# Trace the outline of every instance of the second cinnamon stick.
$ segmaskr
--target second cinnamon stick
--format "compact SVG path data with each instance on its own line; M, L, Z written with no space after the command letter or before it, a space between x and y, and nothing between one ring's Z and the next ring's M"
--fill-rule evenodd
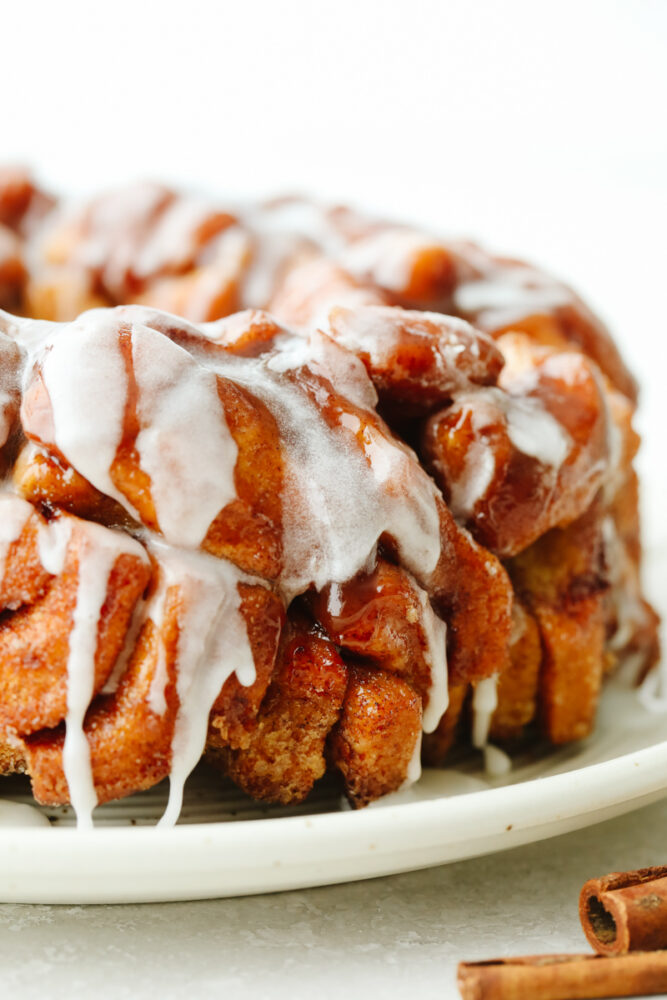
M625 997L663 994L667 989L667 952L651 952L612 957L593 955L550 955L522 957L460 964L458 970L458 984L463 1000L592 1000L596 998Z
M614 873L586 881L580 895L579 909L582 926L590 943L598 953L606 955L620 955L632 951L646 951L667 948L667 865L622 873Z

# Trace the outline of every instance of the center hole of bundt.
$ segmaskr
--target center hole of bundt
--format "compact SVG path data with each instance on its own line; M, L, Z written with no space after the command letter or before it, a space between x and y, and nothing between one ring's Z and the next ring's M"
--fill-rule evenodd
M613 943L616 939L617 933L617 929L615 921L613 917L597 897L591 896L587 902L587 907L590 923L596 936L602 943L607 945Z

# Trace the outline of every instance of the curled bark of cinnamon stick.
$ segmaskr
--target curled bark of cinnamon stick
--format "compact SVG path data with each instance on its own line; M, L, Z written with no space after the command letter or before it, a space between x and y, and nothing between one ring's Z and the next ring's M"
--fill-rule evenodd
M631 951L646 951L667 948L667 865L622 873L614 873L586 882L580 894L579 909L580 919L588 941L597 952L604 955L621 955Z
M475 963L460 963L458 970L458 984L463 1000L588 1000L592 998L626 997L661 994L667 990L667 952L638 952L626 956L606 957L595 955L545 955L492 960Z

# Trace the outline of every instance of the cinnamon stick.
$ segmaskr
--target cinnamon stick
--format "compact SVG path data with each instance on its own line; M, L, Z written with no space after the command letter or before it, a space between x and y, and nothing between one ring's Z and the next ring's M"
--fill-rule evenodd
M588 941L597 952L604 955L621 955L633 951L645 951L667 948L667 865L622 873L613 873L586 882L580 894L579 909L580 919Z
M460 963L458 969L458 984L463 1000L588 1000L594 998L625 997L660 994L667 991L667 952L637 952L626 956L606 957L595 955L544 955L492 960L474 963Z

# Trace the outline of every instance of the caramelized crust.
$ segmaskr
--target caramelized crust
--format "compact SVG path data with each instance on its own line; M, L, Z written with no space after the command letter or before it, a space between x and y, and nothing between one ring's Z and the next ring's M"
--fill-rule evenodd
M595 368L582 355L568 353L537 356L528 371L514 373L510 367L502 373L500 389L460 395L454 405L431 418L425 426L421 451L456 514L460 516L482 544L505 558L520 552L552 527L572 522L588 508L607 474L609 432L606 403Z
M86 716L85 731L90 748L93 777L99 803L121 797L156 784L170 773L174 730L179 708L178 681L179 648L185 596L177 585L167 589L161 624L157 626L150 618L143 624L130 657L113 694L98 696ZM262 587L245 587L240 608L246 622L258 678L256 684L249 686L241 697L233 684L223 688L213 710L213 725L218 713L230 707L229 729L241 727L260 703L273 668L276 652L276 628L281 618L276 597ZM70 801L62 760L64 736L60 730L39 732L25 741L27 765L32 778L34 795L40 802L54 805Z
M0 769L29 771L38 801L59 805L71 799L64 762L65 724L77 728L68 700L90 581L82 575L98 543L107 569L91 652L91 700L79 733L88 742L93 789L100 803L183 774L185 746L193 766L205 741L207 758L253 797L283 804L302 801L328 767L338 771L352 806L361 807L416 777L422 729L424 762L440 766L455 743L467 743L477 710L470 695L482 680L498 684L489 738L511 747L538 733L556 744L584 738L593 727L603 675L631 651L648 671L658 658L657 617L641 593L637 478L632 465L639 441L632 425L637 388L605 329L570 289L527 265L405 227L287 199L235 213L153 183L102 196L77 213L48 215L52 203L23 172L0 172L0 307L47 319L72 320L85 309L116 305L49 332L0 313L0 466L14 493L0 498ZM115 403L104 394L114 378L121 401L117 428L103 421ZM293 212L311 218L310 230L280 231ZM222 445L201 457L197 444L217 436ZM64 379L77 400L75 405L52 379ZM75 434L93 425L96 441Z
M604 574L600 506L594 505L584 516L565 529L553 529L512 561L510 571L518 592L538 622L544 654L540 682L540 708L545 735L552 742L558 744L584 738L592 731L604 667L604 593L607 586Z
M12 547L2 589L4 615L0 621L0 726L2 731L29 734L41 728L56 726L67 712L67 666L79 590L80 563L97 540L89 537L75 519L70 519L71 534L62 571L55 577L44 572L37 550L35 524L39 515L32 513L19 539ZM150 575L147 563L119 549L111 568L106 586L106 595L99 616L94 667L93 691L97 692L104 685L123 646L133 609L146 587Z
M255 725L257 715L276 667L279 644L285 621L285 611L282 603L276 595L268 589L241 583L238 587L241 598L240 610L246 624L255 662L255 680L250 684L242 684L234 673L225 682L212 707L210 719L210 743L220 745L228 745L234 749L247 746Z
M284 804L302 801L326 770L324 751L327 735L337 721L346 690L347 672L335 646L318 630L297 617L289 620L276 670L253 726L241 748L218 747L220 729L209 740L208 760L226 772L242 789L255 798Z
M382 401L401 419L424 415L452 399L455 393L474 386L495 384L503 364L503 356L491 340L461 321L435 314L379 306L353 309L337 306L328 313L327 330L336 341L359 356L365 365Z
M335 643L352 657L380 667L403 678L421 695L424 707L428 706L431 681L431 657L424 619L424 606L418 586L403 569L380 559L372 572L360 574L343 585L330 585L310 598L310 606L315 616Z
M541 665L543 656L540 629L534 616L528 612L516 596L513 608L514 627L510 647L510 667L499 676L497 695L498 704L492 718L490 733L492 741L510 745L518 743L525 737L527 727L534 721L537 712Z
M468 532L458 526L444 503L439 504L442 548L439 561L431 581L431 585L435 606L448 625L448 653L450 677L453 684L467 683L504 672L509 662L509 643L511 631L512 588L505 569L494 555L475 542Z
M359 808L384 795L398 790L409 777L409 768L421 736L421 702L414 690L401 678L383 671L351 667L341 715L338 723L331 733L329 751L334 766L342 773L348 797L354 807Z

